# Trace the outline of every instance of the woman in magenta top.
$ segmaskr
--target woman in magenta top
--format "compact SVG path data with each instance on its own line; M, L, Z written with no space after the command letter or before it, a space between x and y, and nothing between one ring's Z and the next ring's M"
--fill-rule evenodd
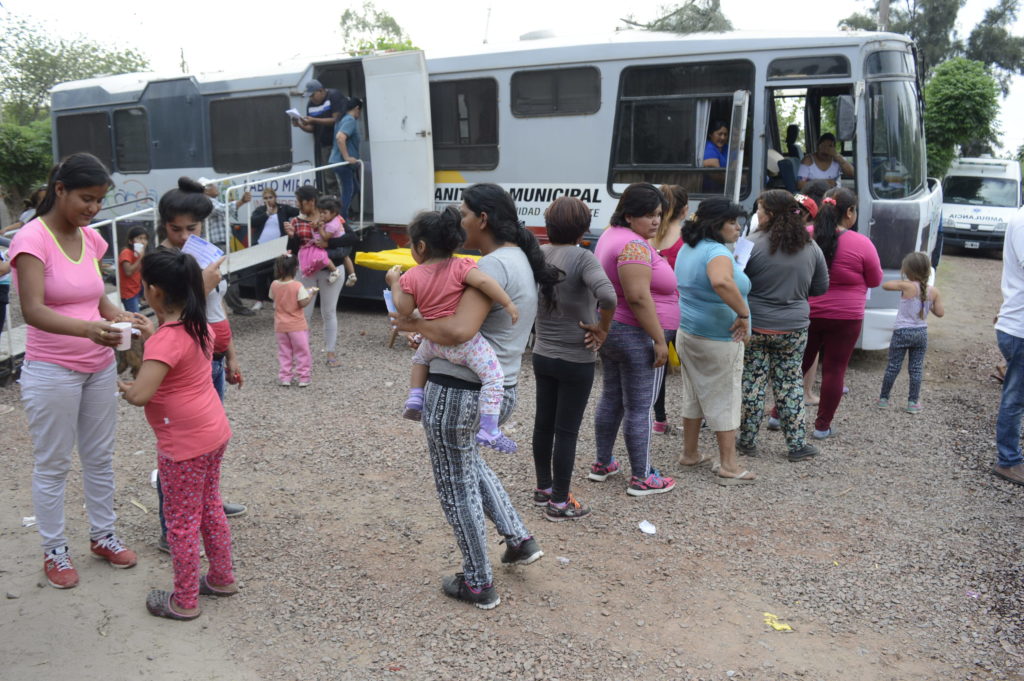
M820 398L812 436L817 439L825 439L835 434L831 423L842 397L845 372L862 327L868 289L881 285L883 274L878 254L870 239L856 231L857 213L857 195L849 189L837 187L826 193L815 219L814 237L824 254L829 267L829 289L823 296L810 297L810 323L802 370L805 374L817 356L821 354L822 380Z
M65 536L64 493L76 445L81 464L86 507L90 525L91 552L119 569L135 566L137 557L115 535L113 455L117 413L114 353L111 348L120 342L122 332L110 323L132 319L106 297L99 263L109 247L100 235L87 226L99 211L111 184L109 173L99 160L88 154L73 154L54 167L37 214L13 239L9 254L15 274L23 314L28 325L25 358L20 383L33 446L35 462L32 479L33 504L44 551L44 572L50 585L60 589L75 587L79 580Z
M651 244L662 258L666 260L670 268L674 271L677 256L684 243L681 235L682 225L688 214L688 193L683 187L676 185L663 185L659 188L666 198L668 205L655 235L651 240ZM665 389L667 372L663 372L654 406L655 419L652 430L656 433L667 433L669 428L665 406ZM664 331L667 344L671 346L675 343L678 327L665 327ZM678 299L678 290L675 297Z
M638 496L671 491L675 480L660 475L650 464L651 409L668 356L664 328L678 328L680 320L674 271L648 242L655 235L667 202L659 189L648 183L636 183L626 188L611 219L611 223L599 240L594 252L617 293L617 306L609 333L600 350L603 366L603 391L595 413L596 461L591 465L590 480L603 481L620 470L612 454L615 441L621 423L632 475L627 494Z

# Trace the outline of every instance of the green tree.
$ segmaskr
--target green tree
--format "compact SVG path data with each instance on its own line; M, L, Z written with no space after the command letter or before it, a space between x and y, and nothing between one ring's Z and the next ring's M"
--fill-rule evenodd
M112 50L90 40L80 37L69 39L54 36L51 32L8 14L0 20L0 98L3 104L3 113L5 121L25 125L45 116L48 111L50 90L58 83L102 75L141 71L148 68L148 60L134 49Z
M1017 20L1019 5L1018 0L999 0L997 5L987 10L982 21L971 31L966 44L965 56L970 59L990 64L999 82L1004 96L1008 95L1010 80L1014 74L1024 74L1024 37L1014 36L1010 33L1010 26Z
M386 11L377 9L371 0L365 0L360 9L346 9L339 20L344 38L343 49L354 55L366 54L378 51L397 51L418 49L412 44L411 40L392 15Z
M51 127L48 120L43 119L23 126L11 123L0 123L0 184L5 190L5 197L10 208L19 214L22 200L37 186L45 180L52 163Z
M632 14L621 20L629 27L652 31L669 32L683 34L706 32L724 32L733 30L732 22L721 11L720 0L687 0L682 4L674 7L664 6L659 8L659 17L649 22L638 22Z
M925 88L925 123L929 176L943 177L954 157L957 147L977 145L979 140L992 144L996 138L996 120L999 110L999 85L985 64L963 58L955 58L938 65ZM977 146L971 152L978 153Z

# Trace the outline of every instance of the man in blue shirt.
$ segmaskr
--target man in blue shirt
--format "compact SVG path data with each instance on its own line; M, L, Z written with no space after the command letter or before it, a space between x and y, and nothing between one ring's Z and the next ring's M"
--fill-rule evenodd
M338 122L334 129L335 142L332 148L329 163L349 162L349 165L335 167L335 171L341 188L342 218L348 222L350 203L358 185L360 158L360 144L361 138L358 120L361 116L362 102L359 98L353 97L348 100L346 113Z

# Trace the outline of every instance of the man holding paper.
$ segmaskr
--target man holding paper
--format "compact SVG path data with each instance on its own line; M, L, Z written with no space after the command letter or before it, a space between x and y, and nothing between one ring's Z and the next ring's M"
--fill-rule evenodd
M316 166L326 165L333 144L334 128L345 112L347 97L334 88L325 88L319 80L313 79L305 83L305 93L308 98L305 116L291 119L292 125L313 135L314 143L314 159ZM336 187L324 187L325 183L333 184L333 175L327 172L324 177L317 173L317 185L319 190L336 193Z

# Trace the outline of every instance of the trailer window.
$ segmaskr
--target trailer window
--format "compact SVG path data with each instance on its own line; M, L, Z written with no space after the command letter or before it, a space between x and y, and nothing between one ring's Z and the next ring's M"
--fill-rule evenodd
M210 102L210 129L214 171L228 173L246 172L263 168L288 165L292 160L291 137L291 127L288 117L282 113L290 107L290 100L286 94L236 98L215 100Z
M129 172L148 172L151 168L149 148L149 139L148 118L146 110L142 108L136 107L114 111L113 117L115 146L117 170L124 173Z
M754 66L746 61L719 62L635 67L624 70L621 79L611 166L610 185L638 182L678 184L695 194L722 194L725 189L725 170L704 167L705 153L710 129L723 120L727 125L731 119L733 93L739 90L753 90ZM752 117L749 113L741 184L741 196L750 192L750 170Z
M511 78L511 106L513 114L520 117L539 116L591 114L596 113L600 107L600 72L594 67L579 68L520 71L513 74Z
M467 169L493 169L497 166L499 157L498 136L497 84L495 80L487 78L430 83L431 114L435 167L440 170Z
M110 128L110 120L107 111L90 113L59 116L56 123L58 155L62 158L74 153L84 152L91 153L104 163L108 169L113 169L113 157Z

